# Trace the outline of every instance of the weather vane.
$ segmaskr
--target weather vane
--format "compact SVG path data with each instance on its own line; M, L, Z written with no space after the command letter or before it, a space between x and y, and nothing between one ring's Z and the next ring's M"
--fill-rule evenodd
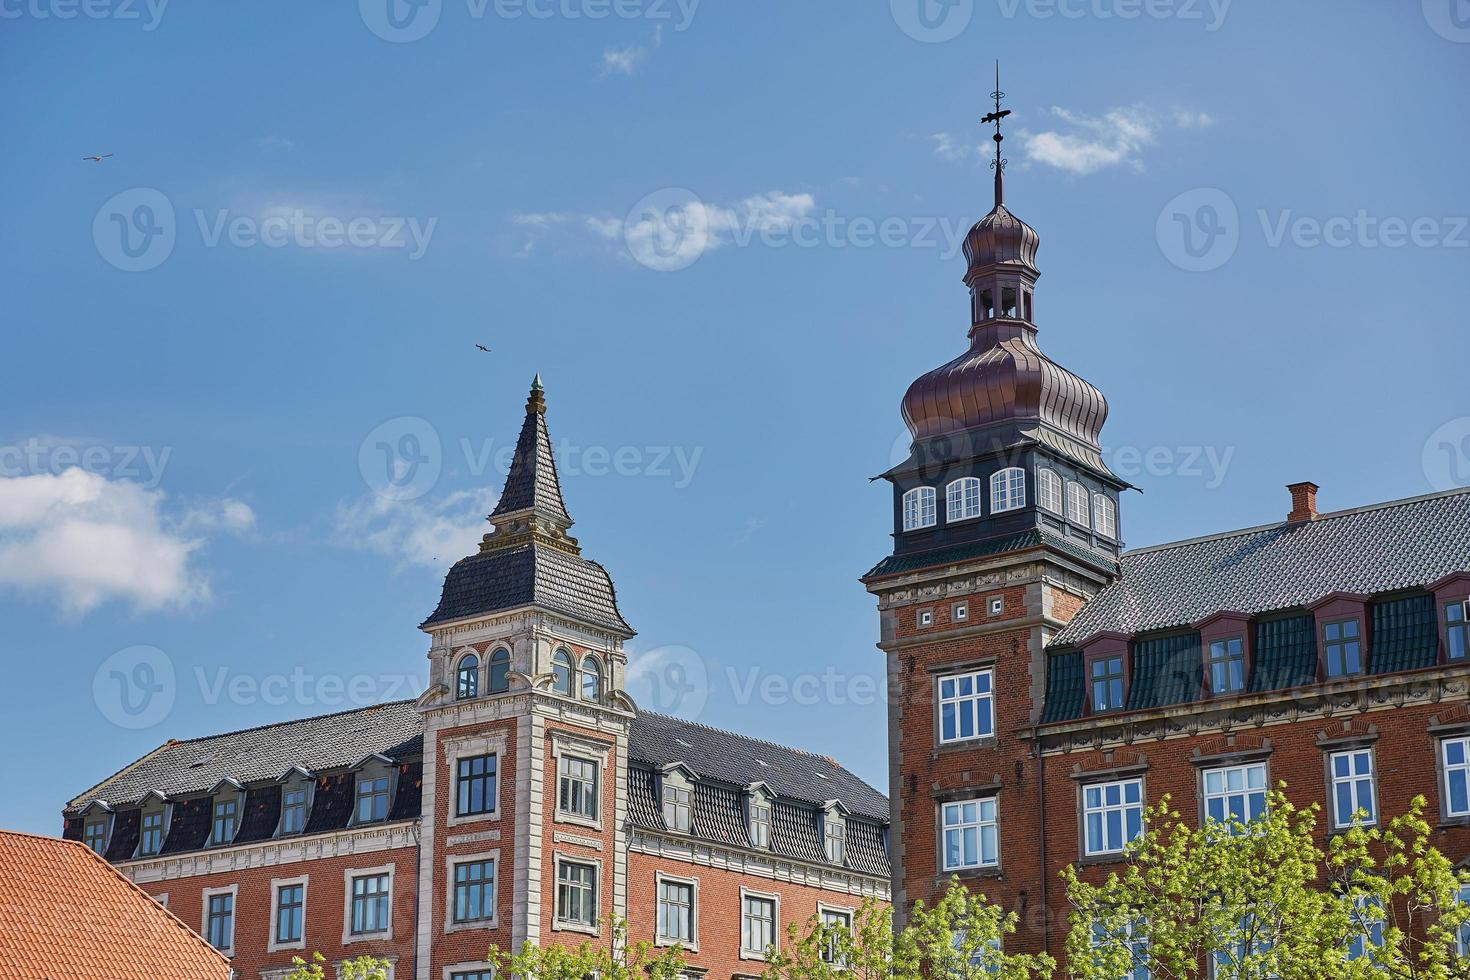
M996 108L982 119L982 124L994 123L995 127L994 141L996 145L996 155L990 166L995 172L995 193L997 206L1003 203L1002 176L1007 163L1002 154L1002 145L1004 138L1001 129L1001 121L1011 114L1011 110L1000 108L1005 94L1000 87L998 58L995 67L996 79L995 89L991 94Z

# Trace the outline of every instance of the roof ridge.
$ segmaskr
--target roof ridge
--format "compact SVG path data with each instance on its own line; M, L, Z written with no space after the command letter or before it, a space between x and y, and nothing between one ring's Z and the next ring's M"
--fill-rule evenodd
M407 704L415 704L417 699L410 698L385 702L333 712L258 725L230 731L184 739L173 739L161 746L163 748L173 745L185 745L214 739L231 737L268 729L377 710Z
M730 730L639 707L638 713L668 720L722 734L804 756L828 762L836 768L853 775L858 778L843 766L826 756Z

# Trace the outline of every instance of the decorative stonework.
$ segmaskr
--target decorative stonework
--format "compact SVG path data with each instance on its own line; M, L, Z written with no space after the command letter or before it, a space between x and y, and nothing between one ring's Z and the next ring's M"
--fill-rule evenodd
M186 877L239 871L356 854L371 853L416 846L415 822L400 822L392 825L374 825L300 838L281 838L172 856L150 858L118 863L118 870L139 884Z
M635 828L630 835L628 849L635 852L782 882L838 891L857 896L889 901L890 883L886 878L864 875L845 869L819 865L678 836L668 836Z

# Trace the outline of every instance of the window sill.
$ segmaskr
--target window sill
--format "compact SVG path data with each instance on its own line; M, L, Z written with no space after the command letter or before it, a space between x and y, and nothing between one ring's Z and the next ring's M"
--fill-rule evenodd
M277 943L273 940L268 942L267 947L267 953L273 953L295 951L305 951L305 943L304 938L298 940L282 943Z
M343 938L343 945L347 945L355 943L392 940L392 933L391 929L384 930L367 933L348 933Z
M465 825L495 822L500 819L500 813L498 809L482 814L473 814L461 816L452 814L446 817L445 823L447 827L457 827Z
M664 937L656 937L654 945L658 948L679 948L696 954L700 951L697 942L686 941L681 939L676 939Z
M1084 855L1079 859L1078 863L1085 866L1125 863L1129 860L1126 851L1088 856Z
M739 959L745 961L753 961L766 962L768 956L763 952L757 952L741 949L739 952Z
M557 809L554 815L554 823L573 825L602 832L603 824L600 818L571 813Z
M974 738L941 742L936 745L934 750L936 755L949 752L964 751L985 748L995 748L998 744L998 737L993 734Z
M494 930L499 927L497 919L492 918L481 920L476 920L465 922L458 922L446 921L443 933L448 934L464 932Z
M1000 879L1004 877L1003 870L999 865L968 868L943 870L936 878L936 885L941 885L953 878L957 878L963 881L971 880Z
M600 936L599 927L595 924L556 919L552 926L553 931L563 931L576 932L594 936Z

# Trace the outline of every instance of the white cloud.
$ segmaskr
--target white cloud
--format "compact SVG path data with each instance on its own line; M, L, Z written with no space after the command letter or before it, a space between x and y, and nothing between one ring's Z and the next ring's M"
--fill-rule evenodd
M934 133L931 138L935 143L934 154L941 159L951 162L961 162L978 154L978 148L958 140L950 132Z
M641 65L653 51L661 47L663 30L659 24L648 43L643 45L635 44L620 48L608 48L603 51L600 66L600 75L605 76L615 74L634 76Z
M56 600L68 613L82 614L109 600L124 600L141 610L185 607L206 601L211 596L208 579L194 560L208 532L243 532L254 526L254 512L244 503L226 498L210 501L172 513L165 511L165 494L124 479L113 480L75 467L59 473L0 478L0 586Z
M287 152L294 150L296 145L294 139L277 134L271 134L257 138L256 144L259 149L266 151L277 150Z
M474 553L482 536L491 529L486 519L496 496L488 490L459 491L437 501L422 499L398 501L373 493L354 502L339 504L336 516L336 542L342 546L394 558L402 566L443 566Z
M1212 125L1214 121L1207 113L1180 108L1164 113L1139 106L1112 109L1100 117L1085 116L1060 107L1053 107L1049 112L1061 124L1058 128L1037 133L1022 130L1019 135L1028 160L1078 175L1087 175L1109 167L1124 166L1142 170L1142 153L1157 142L1161 133L1168 129L1200 129Z

